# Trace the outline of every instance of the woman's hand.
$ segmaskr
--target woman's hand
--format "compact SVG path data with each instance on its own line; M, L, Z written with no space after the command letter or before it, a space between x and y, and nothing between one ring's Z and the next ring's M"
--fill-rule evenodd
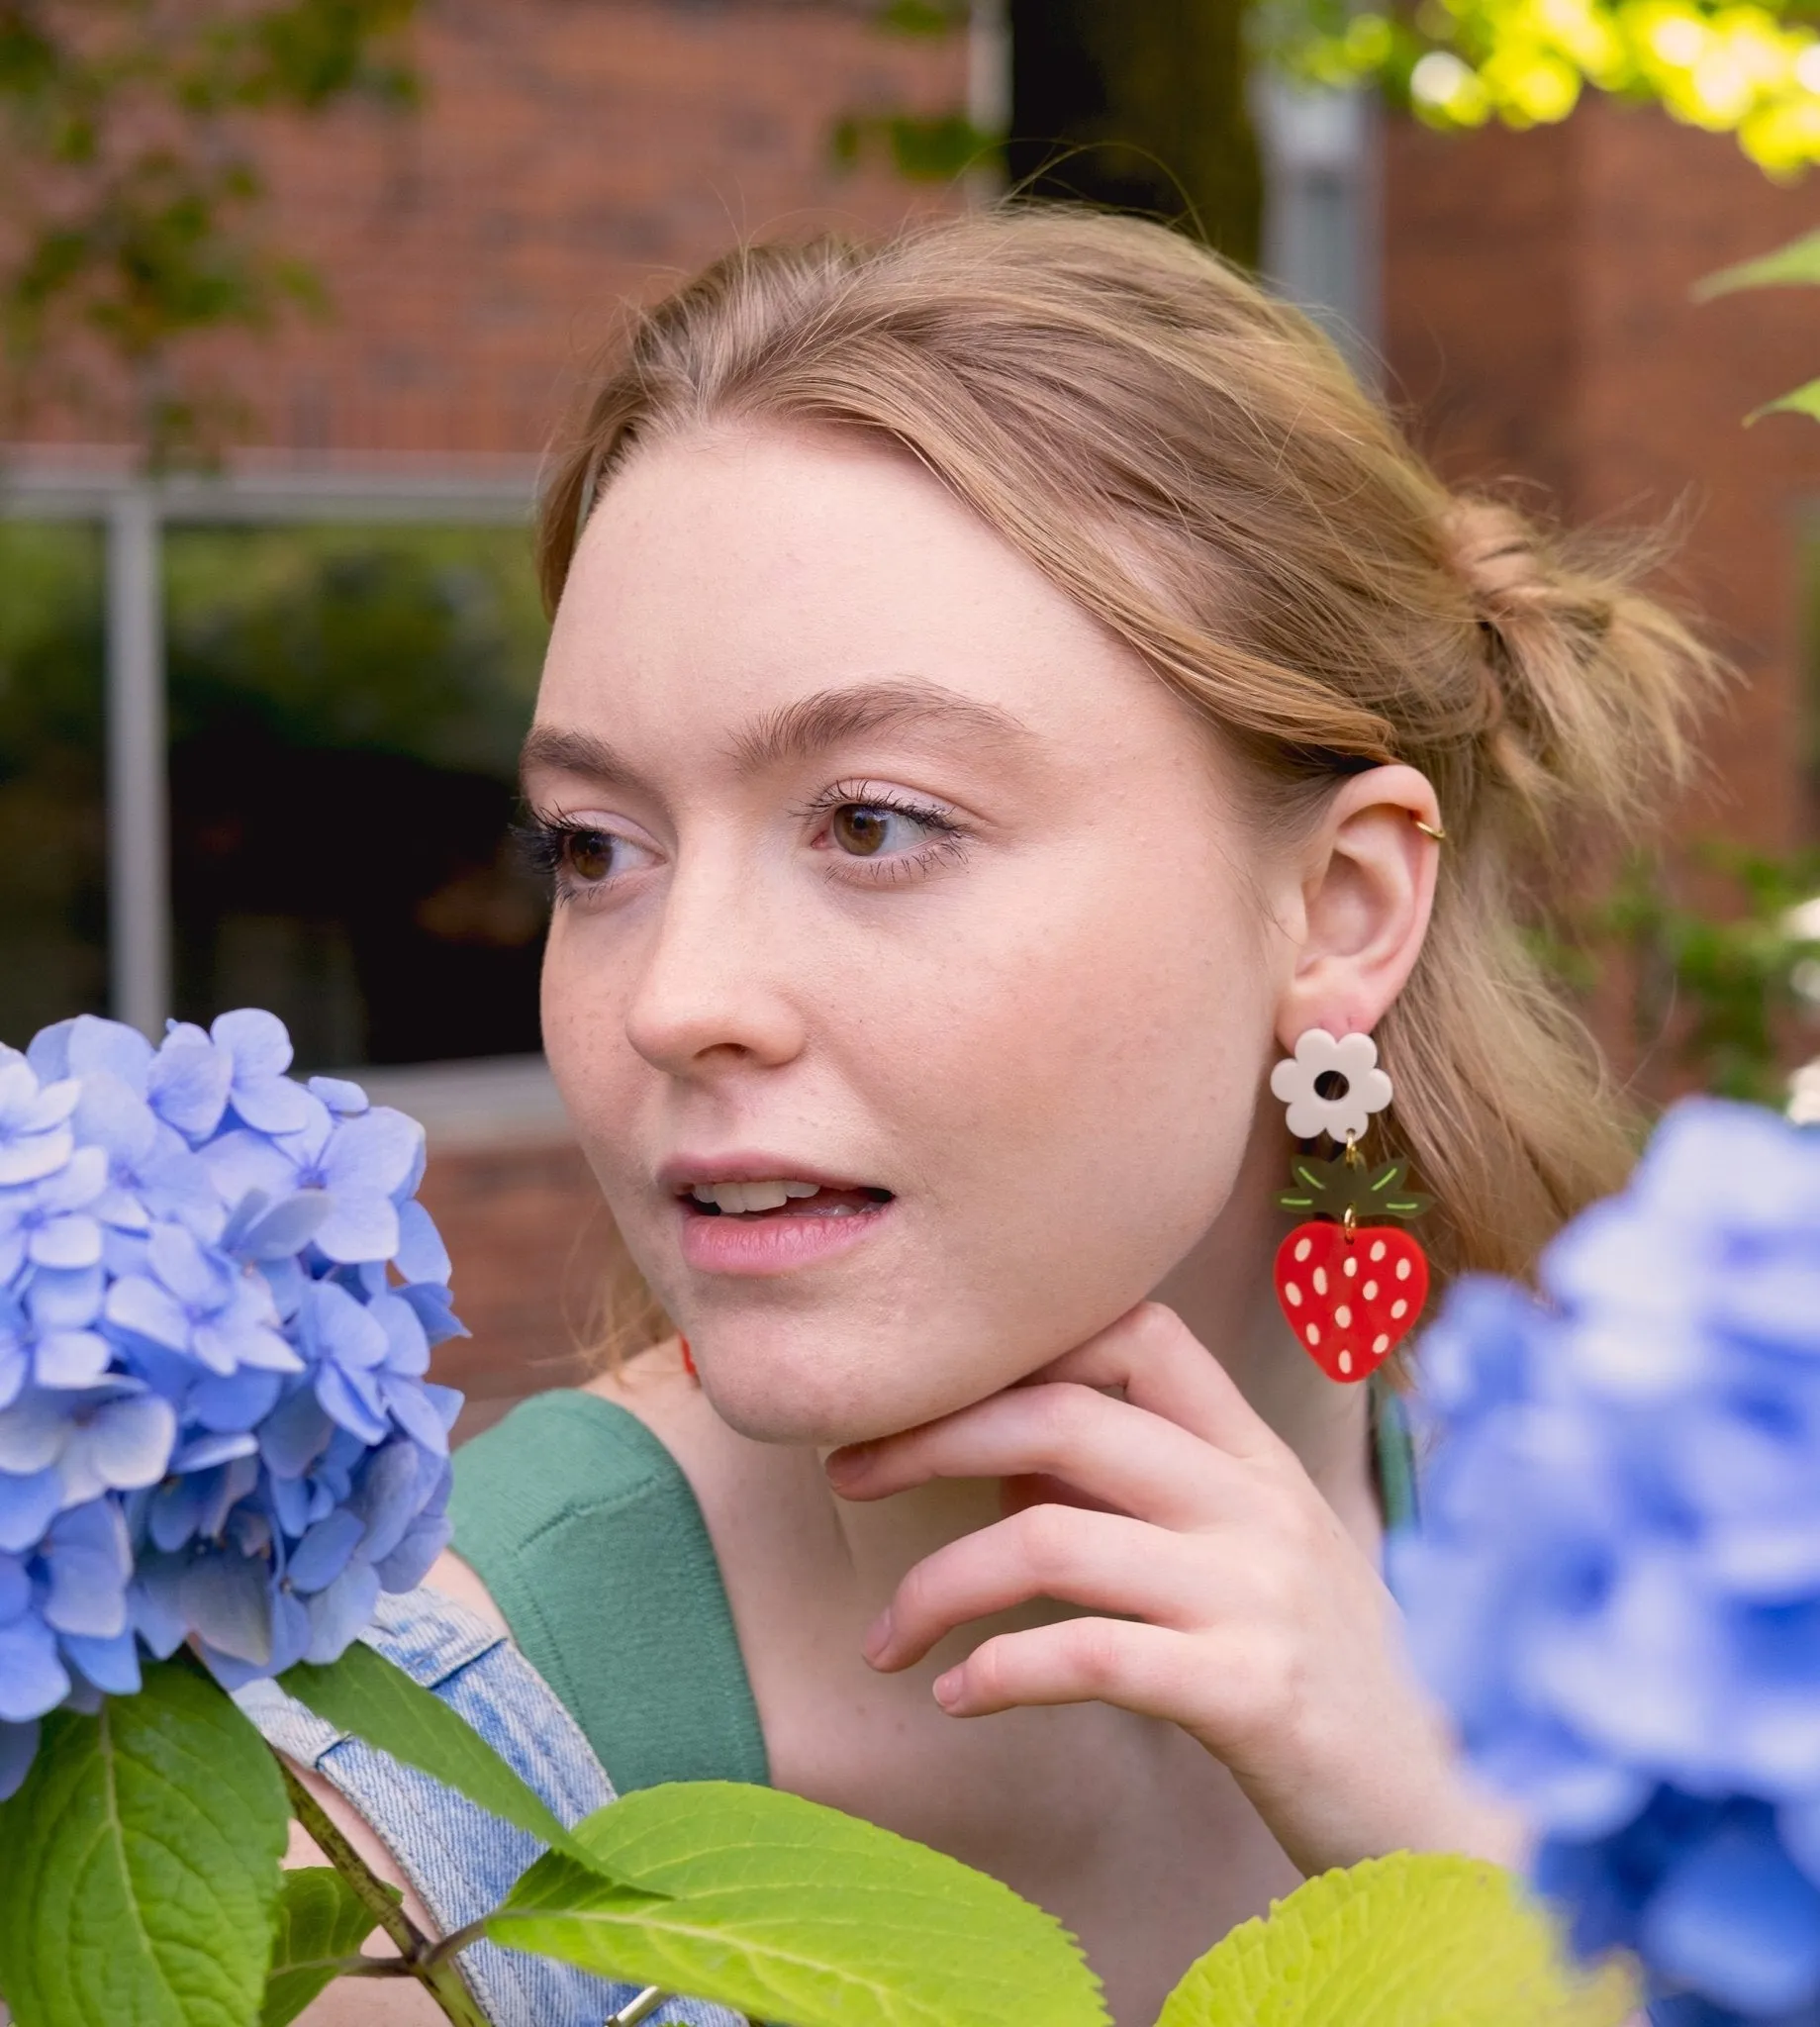
M1053 1478L1106 1510L1066 1503L1033 1504L929 1556L910 1571L866 1639L866 1658L881 1671L910 1667L956 1626L1041 1596L1115 1615L1074 1617L989 1639L934 1684L937 1699L954 1716L978 1716L1016 1706L1098 1700L1180 1724L1229 1768L1293 1861L1307 1875L1396 1849L1451 1849L1510 1860L1520 1837L1505 1813L1472 1792L1457 1767L1441 1720L1413 1681L1402 1654L1395 1608L1373 1562L1346 1533L1293 1452L1256 1416L1224 1370L1169 1309L1146 1303L1020 1386L936 1422L832 1455L827 1470L837 1493L875 1500L936 1478Z

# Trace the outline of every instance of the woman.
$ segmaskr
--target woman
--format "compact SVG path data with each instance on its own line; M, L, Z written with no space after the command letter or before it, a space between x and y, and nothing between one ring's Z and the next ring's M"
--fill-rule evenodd
M1271 1286L1291 1138L1267 1080L1304 1032L1375 1036L1396 1098L1370 1129L1435 1199L1424 1238L1437 1270L1523 1270L1556 1224L1620 1178L1627 1145L1594 1064L1526 957L1520 924L1586 838L1627 824L1683 758L1682 712L1709 666L1676 622L1489 505L1451 500L1308 324L1186 241L1148 224L1012 211L930 228L877 249L766 248L730 256L646 317L606 372L546 493L541 548L554 625L525 787L557 898L543 981L548 1058L629 1252L680 1331L576 1393L544 1396L462 1453L447 1556L401 1643L458 1625L567 1706L621 1787L691 1774L765 1779L954 1852L1047 1906L1081 1935L1121 2027L1144 2027L1190 1960L1303 1875L1400 1847L1508 1852L1519 1832L1462 1779L1439 1721L1407 1676L1378 1566L1391 1438L1373 1428L1375 1389L1335 1384L1290 1334ZM307 1738L320 1792L438 1921L435 1804L399 1804ZM407 2019L395 1987L342 1985L312 2020ZM504 1690L453 1697L496 1736Z

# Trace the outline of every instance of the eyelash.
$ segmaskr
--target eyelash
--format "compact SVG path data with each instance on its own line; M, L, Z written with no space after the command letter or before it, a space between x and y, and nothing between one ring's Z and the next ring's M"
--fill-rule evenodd
M579 838L611 840L616 834L602 825L578 821L560 814L545 818L534 813L514 827L519 846L527 864L534 872L551 883L553 904L560 907L576 900L583 891L598 890L612 882L584 883L579 887L567 883L568 853L572 841Z
M849 807L883 811L904 817L931 833L926 843L915 850L874 862L852 854L838 854L839 864L826 868L829 878L855 878L888 885L920 876L942 861L959 862L971 839L965 827L940 806L916 801L866 782L836 782L790 814L806 822ZM555 906L605 891L614 879L570 885L566 880L571 844L575 839L610 840L617 834L603 825L576 820L561 814L545 817L534 814L516 827L520 846L532 870L551 882Z
M791 813L804 821L830 816L844 807L891 812L922 826L932 834L922 847L876 862L850 854L839 854L840 864L827 867L829 878L858 878L878 884L894 884L920 876L942 862L957 863L964 857L971 838L965 826L941 806L912 799L866 781L838 781Z

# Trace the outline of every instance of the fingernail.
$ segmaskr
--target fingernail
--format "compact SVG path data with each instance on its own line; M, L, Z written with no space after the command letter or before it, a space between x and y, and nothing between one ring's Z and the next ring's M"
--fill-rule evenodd
M873 1445L861 1443L844 1447L831 1453L827 1459L824 1468L829 1479L836 1483L848 1482L862 1474L871 1459Z
M865 1634L862 1644L862 1652L867 1662L875 1664L890 1645L893 1633L893 1620L891 1611L888 1607L875 1620Z
M944 1709L953 1709L961 1699L963 1681L962 1671L956 1669L948 1672L937 1679L933 1686L933 1696Z

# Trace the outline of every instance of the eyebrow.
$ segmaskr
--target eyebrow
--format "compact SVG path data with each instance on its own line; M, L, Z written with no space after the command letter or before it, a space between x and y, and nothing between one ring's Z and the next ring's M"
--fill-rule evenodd
M1017 745L1035 738L1024 723L1003 709L923 680L899 679L826 689L763 715L731 736L726 749L737 773L746 778L790 761L813 758L844 742L884 730L927 731L938 738L962 736L975 744ZM520 773L544 768L577 774L611 786L648 788L646 776L604 740L578 728L536 724L525 741Z

